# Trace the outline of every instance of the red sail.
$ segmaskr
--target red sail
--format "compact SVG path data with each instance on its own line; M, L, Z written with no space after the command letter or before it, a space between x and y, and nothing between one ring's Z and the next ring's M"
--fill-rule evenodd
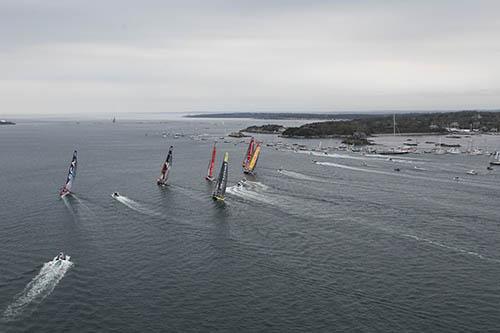
M214 142L211 158L209 165L206 179L209 180L213 180L213 170L215 162L216 154L216 145Z
M242 164L243 167L246 168L251 159L254 152L254 145L255 141L253 137L252 137L249 144L245 157Z

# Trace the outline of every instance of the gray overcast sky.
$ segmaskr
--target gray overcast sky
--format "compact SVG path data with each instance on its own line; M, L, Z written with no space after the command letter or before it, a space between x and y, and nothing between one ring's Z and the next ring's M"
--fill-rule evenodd
M108 114L131 112L220 111L319 111L463 109L500 107L500 1L429 1L376 1L259 0L239 1L157 1L0 0L0 114L73 114L86 112Z

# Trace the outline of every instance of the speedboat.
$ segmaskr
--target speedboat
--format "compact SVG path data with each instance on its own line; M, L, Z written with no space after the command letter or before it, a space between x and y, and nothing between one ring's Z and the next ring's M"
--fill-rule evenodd
M488 165L486 169L491 171L492 169L493 171L493 168L489 166Z
M243 180L240 180L237 184L238 187L242 187L245 186L246 182L246 179L241 179Z
M112 197L116 198L119 197L120 197L120 196L119 192L113 192L112 195Z
M478 173L474 170L470 170L466 172L468 173L466 174L473 175L477 175Z
M400 168L394 168L394 171L399 172L400 170Z
M71 257L66 255L62 252L60 252L54 259L53 261L56 262L58 261L69 260L70 258Z

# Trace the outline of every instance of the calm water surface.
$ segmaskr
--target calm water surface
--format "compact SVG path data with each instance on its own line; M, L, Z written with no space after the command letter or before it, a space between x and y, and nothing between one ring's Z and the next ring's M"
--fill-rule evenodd
M389 160L385 157L343 153L328 155L281 151L265 146L256 173L242 189L234 185L242 178L241 162L246 146L237 138L228 143L219 142L218 170L223 151L229 151L230 161L228 192L225 205L210 200L211 186L203 180L213 139L260 121L203 120L159 123L25 122L0 129L0 332L89 332L234 331L455 332L500 332L500 169L487 171L488 156L418 154ZM79 151L79 167L73 197L62 201L56 194L62 184L73 149ZM170 185L161 190L154 183L169 145L175 145ZM500 151L500 137L479 138L476 143ZM61 249L71 256L71 262L58 266L49 262ZM402 138L378 138L391 144L403 142ZM116 190L125 197L117 201L110 196ZM275 136L260 136L266 142L279 141ZM475 168L480 175L468 176L464 172ZM322 145L338 145L337 141L327 140ZM205 133L207 141L192 138ZM175 140L173 133L186 134Z

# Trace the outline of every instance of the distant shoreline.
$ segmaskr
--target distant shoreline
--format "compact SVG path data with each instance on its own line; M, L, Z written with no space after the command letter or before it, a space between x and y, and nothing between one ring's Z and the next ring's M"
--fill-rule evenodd
M346 114L320 113L253 113L245 112L239 113L233 112L235 113L218 113L196 114L185 115L186 118L202 118L225 119L233 118L234 119L247 119L270 120L323 120L327 121L342 120L347 120L357 118L371 117L381 114L352 114L354 113Z

